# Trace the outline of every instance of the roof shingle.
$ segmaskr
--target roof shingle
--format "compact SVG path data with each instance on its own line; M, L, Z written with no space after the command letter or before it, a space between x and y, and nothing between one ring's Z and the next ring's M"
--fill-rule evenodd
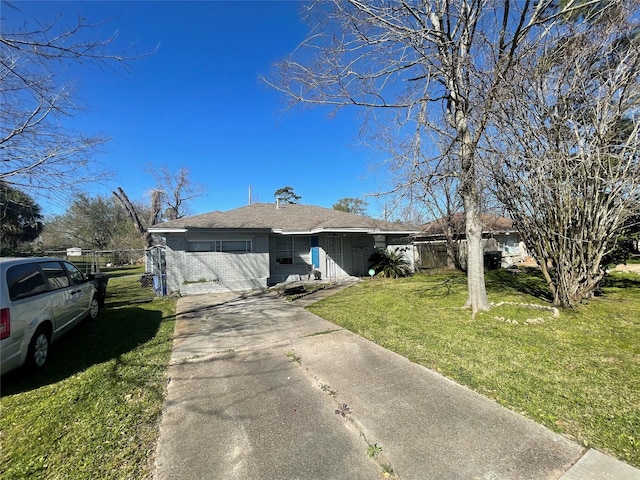
M299 233L325 231L365 231L369 233L416 233L418 229L408 227L402 224L389 222L322 207L296 204L275 204L257 203L224 212L217 211L162 223L149 228L150 232L158 232L174 229L266 229L283 233Z
M483 225L483 233L510 232L518 231L513 224L512 220L503 216L485 214L481 216L481 221ZM419 236L423 237L442 236L446 230L447 224L446 219L443 217L422 226ZM465 217L463 213L455 213L451 221L454 235L465 235Z

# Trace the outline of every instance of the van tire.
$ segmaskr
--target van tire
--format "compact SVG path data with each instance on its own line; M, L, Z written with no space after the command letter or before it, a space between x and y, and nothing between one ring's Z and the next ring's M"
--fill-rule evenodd
M28 368L33 371L41 370L47 363L50 346L50 338L47 329L41 325L34 334L29 344L26 363Z
M92 320L92 321L97 319L100 307L99 300L95 297L91 300L89 312L87 316L87 319Z

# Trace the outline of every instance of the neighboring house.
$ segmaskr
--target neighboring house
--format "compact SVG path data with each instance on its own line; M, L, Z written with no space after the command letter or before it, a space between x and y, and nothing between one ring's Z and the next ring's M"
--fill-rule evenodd
M482 234L485 254L489 255L488 252L501 252L501 265L506 267L526 260L528 254L520 235L512 220L507 218L495 215L482 215L483 230ZM446 242L446 235L447 223L445 219L441 218L423 226L420 231L414 238L417 254L416 263L419 267L432 268L444 267L447 263ZM453 237L456 241L458 249L459 260L462 266L466 266L466 245L465 222L464 214L456 213L453 217L451 224Z
M246 291L285 282L319 279L336 280L353 276L366 276L370 266L368 259L375 249L405 248L405 255L412 265L414 256L410 240L418 231L401 225L321 207L295 204L269 204L259 203L224 212L218 211L162 223L149 228L149 232L165 239L166 284L168 292L178 292L185 294L225 291Z

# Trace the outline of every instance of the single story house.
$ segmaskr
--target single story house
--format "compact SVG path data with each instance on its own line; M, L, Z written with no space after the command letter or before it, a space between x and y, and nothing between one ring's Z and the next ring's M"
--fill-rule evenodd
M501 266L506 267L526 260L529 255L519 232L511 219L502 216L485 214L480 216L483 226L482 238L485 252L501 252ZM447 222L443 217L422 226L419 233L413 237L416 248L416 263L418 267L431 268L443 267L447 265L446 238ZM463 213L457 213L453 215L450 227L458 248L459 263L464 267L466 263L466 246L465 217Z
M321 279L331 281L351 277L366 276L370 266L368 259L375 249L402 248L407 259L413 264L414 255L410 237L419 231L402 225L322 207L296 204L275 204L257 203L228 211L217 211L162 223L149 228L150 233L163 239L167 291L186 294L252 290L290 281Z

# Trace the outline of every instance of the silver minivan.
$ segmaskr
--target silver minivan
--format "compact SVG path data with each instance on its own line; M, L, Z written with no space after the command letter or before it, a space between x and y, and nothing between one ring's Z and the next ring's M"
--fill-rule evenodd
M6 258L0 258L0 375L26 364L31 369L40 369L46 364L50 345L57 340L60 336L85 318L95 319L98 315L99 303L96 287L78 268L68 261L60 258Z

